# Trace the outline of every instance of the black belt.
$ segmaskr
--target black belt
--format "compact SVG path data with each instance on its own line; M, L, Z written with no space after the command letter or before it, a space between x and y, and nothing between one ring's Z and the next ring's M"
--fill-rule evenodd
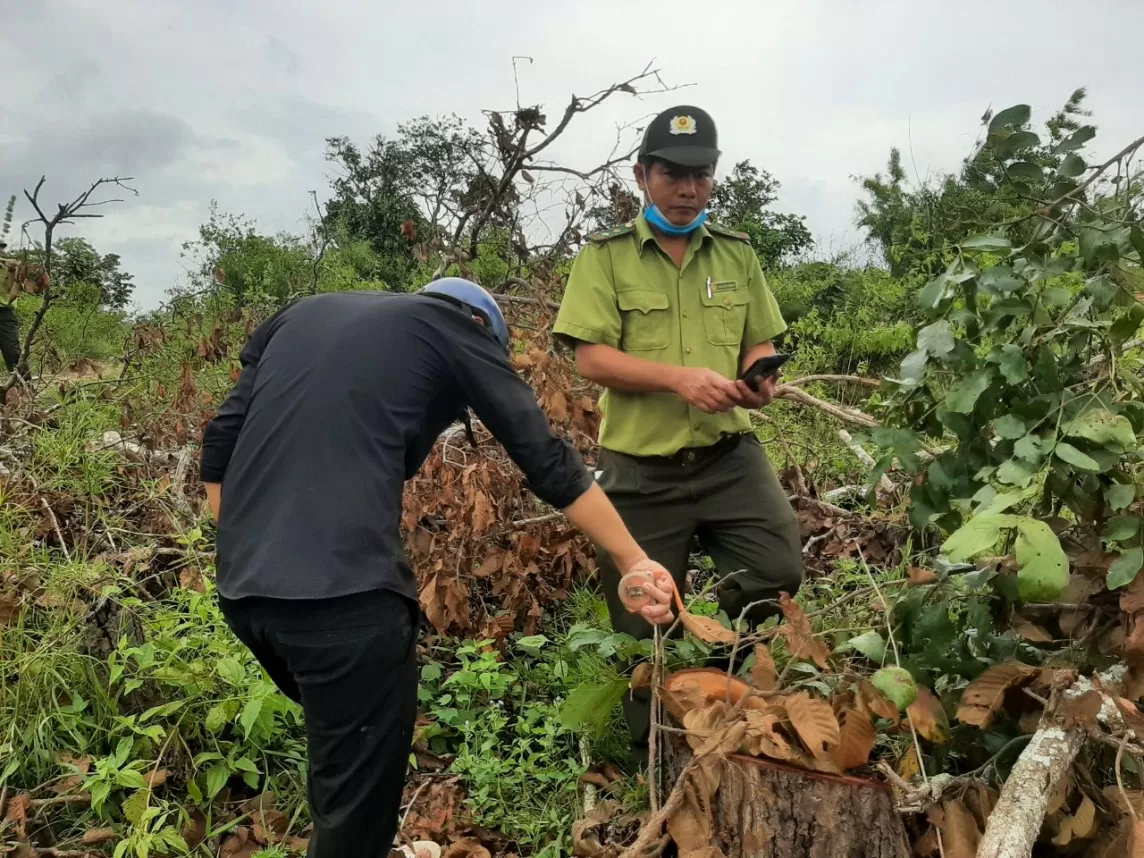
M684 448L669 456L641 456L628 454L630 458L642 463L657 465L664 465L687 466L710 460L723 455L735 448L742 440L746 433L723 434L720 440L709 446Z

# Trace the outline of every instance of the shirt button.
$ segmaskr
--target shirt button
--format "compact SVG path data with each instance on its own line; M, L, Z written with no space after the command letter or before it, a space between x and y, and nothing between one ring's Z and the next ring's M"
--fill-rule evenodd
M692 350L690 347L685 348L685 353L689 354L693 351Z
M683 318L687 318L688 316L687 312L683 311L681 315L682 315Z
M725 298L723 302L725 306L729 306L731 304L731 300L728 296L727 298Z

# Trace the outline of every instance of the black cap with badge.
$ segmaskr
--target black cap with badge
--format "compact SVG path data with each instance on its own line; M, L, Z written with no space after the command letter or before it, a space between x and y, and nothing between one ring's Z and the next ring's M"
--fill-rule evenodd
M646 127L637 158L655 157L686 167L700 167L714 165L721 154L717 146L717 134L715 124L707 112L697 107L682 105L664 111L656 116Z

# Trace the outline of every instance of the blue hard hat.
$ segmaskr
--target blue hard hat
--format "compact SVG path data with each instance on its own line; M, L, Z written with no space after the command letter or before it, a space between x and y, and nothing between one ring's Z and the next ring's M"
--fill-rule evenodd
M474 282L456 277L437 279L423 287L421 293L449 296L466 304L486 319L492 333L505 351L509 351L509 334L506 321L497 303L490 293Z

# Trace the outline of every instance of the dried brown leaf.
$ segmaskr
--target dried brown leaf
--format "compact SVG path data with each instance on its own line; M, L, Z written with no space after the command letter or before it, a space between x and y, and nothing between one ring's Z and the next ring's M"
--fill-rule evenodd
M858 708L844 707L836 715L839 726L840 739L832 754L834 762L843 771L863 766L867 764L876 742L876 732L869 716L864 707Z
M791 740L780 730L784 717L784 711L776 707L763 710L746 710L744 716L747 727L741 747L742 752L752 756L761 756L783 761L790 761L796 759L798 754L791 744Z
M981 838L981 833L972 814L960 800L943 802L944 818L941 829L942 841L946 858L975 858Z
M1029 681L1036 672L1035 668L1015 661L991 667L969 684L962 696L957 715L959 721L984 729L988 728L997 712L1001 709L1006 693L1011 689Z
M860 700L875 716L889 720L896 725L900 722L899 710L888 698L875 688L869 680L862 678L858 682Z
M758 643L755 648L755 663L750 672L751 686L760 691L773 691L777 685L777 671L775 663L769 649L765 643Z
M1144 858L1144 823L1138 820L1133 820L1133 827L1131 841L1130 854L1129 858Z
M1137 576L1120 594L1120 609L1125 613L1131 615L1144 611L1144 576Z
M1098 716L1103 704L1103 698L1100 692L1091 690L1075 698L1066 697L1061 703L1057 711L1063 725L1067 730L1076 727L1096 727Z
M913 726L922 737L936 744L944 744L950 740L950 729L948 719L940 700L927 687L917 686L918 697L907 709L906 714Z
M492 858L489 850L480 843L476 838L466 837L453 842L444 850L442 858Z
M114 830L109 828L87 829L82 838L83 845L95 845L115 840L118 836Z
M1074 838L1087 839L1095 834L1096 809L1094 804L1088 796L1084 796L1078 808L1072 816L1072 830Z
M783 707L794 729L806 747L816 759L829 760L832 751L840 742L840 726L828 701L810 697L806 692L798 692L778 699L774 702Z
M630 682L630 687L635 690L651 687L654 670L651 662L644 661L637 665L633 672Z
M918 586L933 583L938 580L937 574L932 570L914 566L909 568L907 572L908 583L912 586Z
M26 826L28 817L28 812L31 802L31 796L27 793L20 793L10 799L7 806L5 817L12 825L19 839L24 840L27 836Z
M830 649L822 640L815 636L811 625L802 608L784 592L780 596L780 605L787 623L779 627L786 640L793 658L800 660L810 659L823 670L829 668Z
M149 771L144 775L144 779L148 787L153 789L164 784L167 780L170 774L169 770L165 769L157 769L159 770Z
M1053 638L1044 628L1026 619L1019 614L1014 613L1012 617L1012 625L1014 630L1019 636L1028 641L1035 643L1047 643L1052 642Z
M680 619L683 627L694 636L708 643L733 645L738 639L737 633L723 626L715 618L696 615L688 611L680 611Z

